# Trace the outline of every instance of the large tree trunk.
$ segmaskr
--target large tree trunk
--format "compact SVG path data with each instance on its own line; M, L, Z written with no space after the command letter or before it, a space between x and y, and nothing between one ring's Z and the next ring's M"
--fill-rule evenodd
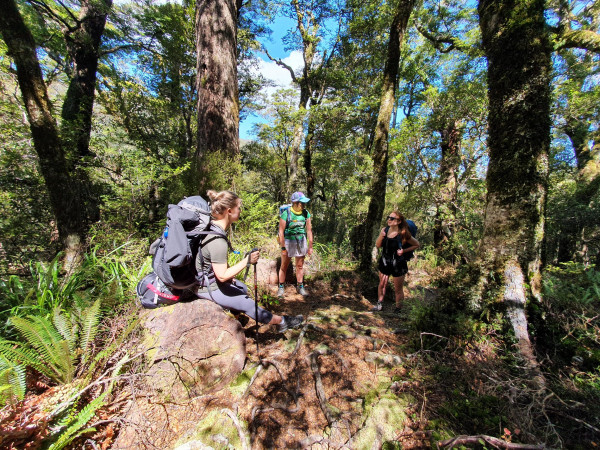
M70 172L77 175L74 178L78 184L82 202L81 207L85 210L89 223L99 220L98 200L93 193L90 180L85 171L81 169L80 159L90 155L89 145L92 127L93 108L95 97L98 64L100 53L100 45L108 14L112 6L112 0L84 0L79 14L78 26L72 29L65 29L65 40L70 59L73 64L71 78L62 109L61 140L66 154Z
M49 193L51 206L56 219L60 238L70 257L77 253L84 241L88 227L79 185L70 173L64 151L52 111L52 107L36 53L36 44L20 13L14 0L6 0L0 19L0 25L2 36L17 67L17 77L27 113L35 149L39 159L40 168Z
M436 213L434 228L434 246L437 252L441 251L444 244L448 242L454 234L456 221L456 207L458 183L458 170L460 163L460 132L459 123L454 120L450 120L446 127L439 131L442 137L441 146L441 162L439 171L440 193L439 203Z
M360 270L368 270L371 265L371 251L374 229L379 223L384 209L386 192L388 157L388 138L391 118L395 103L395 90L397 79L401 46L414 5L414 0L399 0L390 30L386 64L384 74L381 99L372 148L373 168L373 179L370 189L371 196L365 221L360 227L361 236L357 236L362 242L360 249L361 253Z
M233 160L239 155L239 115L237 65L237 18L238 6L235 0L198 0L196 7L197 88L198 96L198 123L196 160L200 186L199 191L203 194L207 187L220 188L210 185L213 181L207 171L209 159L213 157Z
M548 157L550 138L550 43L545 29L543 0L480 0L478 10L484 48L488 61L489 131L489 161L487 179L487 198L483 238L480 250L480 260L482 264L482 275L471 306L480 306L485 289L494 289L497 293L486 298L500 298L504 303L518 343L518 351L533 374L532 379L538 386L544 383L529 338L525 308L527 299L540 296L541 280L541 250L544 233L544 209L547 189ZM500 285L493 286L493 280L500 280Z
M306 196L313 199L314 193L315 179L315 175L312 163L312 157L313 145L315 137L315 129L314 120L310 116L310 112L308 118L307 135L305 141L304 163L304 167L306 174ZM312 101L311 104L312 107Z
M75 154L75 158L89 155L89 146L92 123L92 117L101 39L103 34L108 14L112 6L112 0L84 0L79 14L78 27L65 31L65 40L68 52L73 65L70 82L62 109L62 115L61 134L66 151Z

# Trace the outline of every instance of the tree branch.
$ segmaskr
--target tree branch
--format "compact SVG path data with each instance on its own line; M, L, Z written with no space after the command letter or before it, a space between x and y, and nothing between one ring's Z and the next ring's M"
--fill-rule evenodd
M287 69L292 77L292 81L297 84L297 79L293 69L288 65L284 63L281 59L276 59L271 56L266 48L263 48L263 50L266 54L269 59L274 62L281 67Z
M559 50L569 48L578 48L597 53L600 53L600 34L589 30L574 30L568 29L559 31L556 27L553 31L555 32L555 50Z
M438 448L453 448L460 445L469 445L476 444L480 445L486 443L497 449L518 450L524 450L531 449L542 450L546 447L542 445L531 445L507 442L501 439L486 435L466 436L463 435L438 442Z
M416 27L419 32L434 45L434 47L442 53L448 53L455 49L462 51L468 50L468 48L461 44L460 40L452 36L439 34L440 35L435 35L427 31L424 27L417 23ZM447 46L443 45L447 44Z
M49 18L65 27L68 31L73 32L79 25L79 21L73 14L64 4L60 3L62 7L66 10L67 14L74 20L77 25L74 27L71 25L57 13L47 4L43 1L37 0L30 0L29 2L39 13L43 15L45 13Z

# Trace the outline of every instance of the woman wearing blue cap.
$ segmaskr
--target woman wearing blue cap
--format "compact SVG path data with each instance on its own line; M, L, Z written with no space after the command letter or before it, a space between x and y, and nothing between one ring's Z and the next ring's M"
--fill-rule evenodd
M296 266L297 292L303 296L308 295L303 284L303 278L304 272L303 268L306 255L311 255L313 251L313 238L310 213L305 209L306 203L310 201L302 192L294 192L291 197L292 205L281 213L279 224L278 239L282 250L281 265L279 272L279 286L277 294L278 297L283 297L284 293L284 286L287 269L293 256L296 261Z

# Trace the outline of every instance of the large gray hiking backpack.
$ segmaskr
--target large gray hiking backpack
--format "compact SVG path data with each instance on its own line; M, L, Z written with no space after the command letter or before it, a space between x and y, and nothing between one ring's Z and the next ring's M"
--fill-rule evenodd
M168 208L166 226L161 236L150 247L150 252L153 256L153 269L155 276L145 277L140 283L137 290L140 301L144 307L153 307L160 306L162 297L166 300L163 304L171 304L178 299L182 291L199 286L207 286L214 281L214 273L199 273L196 268L195 261L200 249L202 238L208 235L214 235L219 236L226 240L229 247L231 247L224 231L211 223L211 211L209 203L200 196L193 196L184 199L176 205L170 204ZM152 302L155 306L148 306L148 302L143 299L144 295L153 297Z

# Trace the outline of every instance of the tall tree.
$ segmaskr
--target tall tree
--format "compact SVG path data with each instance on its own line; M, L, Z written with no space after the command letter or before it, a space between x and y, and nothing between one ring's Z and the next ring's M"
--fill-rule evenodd
M434 246L437 252L444 253L444 248L451 243L455 235L457 222L459 186L469 177L473 167L479 157L469 153L468 149L462 149L463 140L472 139L485 124L486 95L482 72L476 70L478 64L466 61L463 67L453 71L451 76L445 79L443 91L439 92L431 88L428 92L433 102L431 115L428 121L429 127L440 134L440 162L438 172L438 192L435 196L436 202L436 212L434 226ZM452 253L455 249L450 245L450 257L455 258Z
M398 0L389 33L389 38L385 68L383 74L383 83L379 111L375 127L373 144L371 152L373 161L373 179L370 189L370 199L367 216L362 227L362 237L360 268L365 271L371 266L371 254L369 250L372 246L373 230L380 220L384 209L386 192L388 161L388 140L391 118L395 103L395 94L396 88L401 46L415 2L414 0Z
M589 261L597 250L590 233L598 221L593 211L593 201L600 187L600 87L592 81L597 75L600 68L596 57L588 52L569 50L560 50L555 63L558 82L555 90L556 106L555 110L557 131L567 136L571 144L576 168L576 186L570 207L566 207L564 212L555 218L560 231L548 237L549 251L554 250L558 262L576 260ZM556 242L556 249L551 249L553 238Z
M36 51L37 45L14 0L7 0L0 21L2 36L17 67L17 75L43 177L47 186L61 241L72 257L84 242L90 223L98 218L98 201L94 197L94 190L85 173L80 170L80 158L88 154L97 65L100 54L99 47L107 16L113 0L82 0L78 15L62 4L60 13L53 8L54 4L35 2L40 14L60 24L68 51L66 59L67 75L71 75L68 89L63 105L63 127L59 132Z
M239 113L237 67L237 27L238 13L242 0L198 0L196 7L197 90L198 94L198 138L196 156L201 194L208 187L207 158L220 156L232 160L239 155Z
M311 152L311 141L314 125L310 124L309 108L321 101L324 94L324 81L323 72L335 52L337 40L336 37L330 50L325 49L319 56L319 46L324 37L325 30L324 26L325 22L342 13L338 5L330 0L291 0L288 5L284 5L283 10L288 17L296 21L295 34L287 37L288 49L298 49L302 52L303 63L301 73L297 75L293 68L280 59L272 58L267 51L269 58L288 71L294 84L299 88L298 113L300 118L295 125L289 163L289 183L288 190L292 192L300 188L300 156L302 143L305 142L305 149L304 166L307 171L308 184L306 192L310 197L314 188L314 178L312 173ZM305 138L305 128L308 128L308 134ZM308 126L304 125L307 118L309 122Z
M61 15L48 8L44 8L56 22L62 25L68 56L68 69L70 81L61 114L62 118L61 131L65 147L73 150L78 157L89 156L89 145L92 126L92 116L96 87L97 74L101 40L105 27L108 14L112 6L112 0L83 0L76 20L72 23L62 19Z
M527 299L539 296L541 287L541 250L544 231L544 208L547 190L548 158L550 139L550 97L551 47L544 19L544 0L480 0L478 8L484 50L488 61L489 133L489 162L487 176L487 195L483 238L480 249L480 258L484 266L475 299L481 300L483 290L488 288L497 289L504 303L518 343L518 350L531 370L538 385L544 384L530 340L525 310ZM492 286L493 280L501 280L498 286Z

